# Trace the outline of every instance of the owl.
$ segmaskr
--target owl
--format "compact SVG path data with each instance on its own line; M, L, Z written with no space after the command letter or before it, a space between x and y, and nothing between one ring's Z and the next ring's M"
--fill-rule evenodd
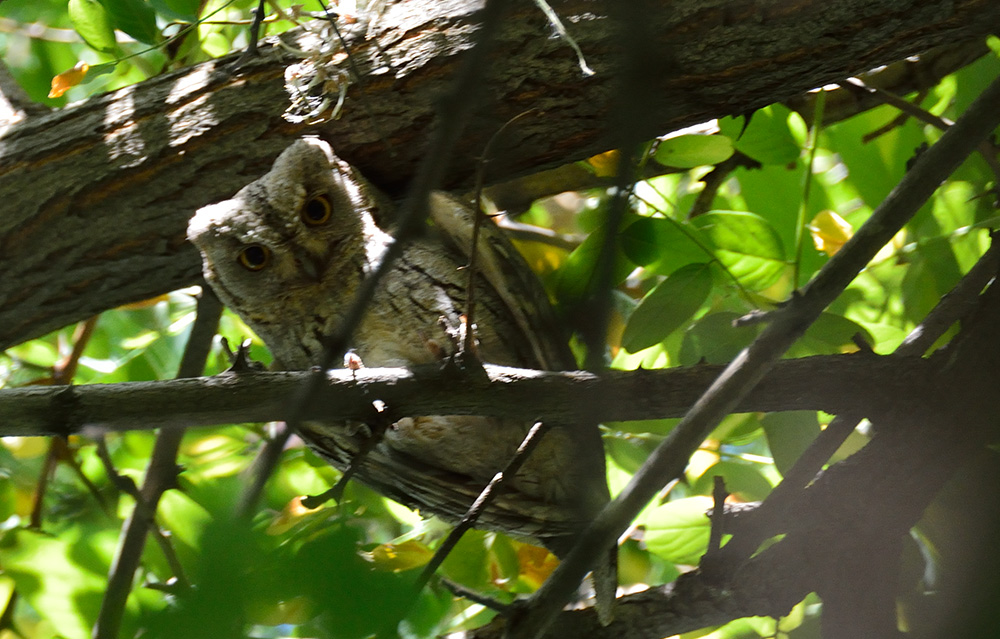
M363 279L376 268L392 238L384 227L392 216L391 203L318 138L298 139L278 157L269 173L240 190L232 199L200 209L189 223L188 236L202 254L204 278L225 304L237 313L264 340L281 369L306 369L322 361L325 339L337 330ZM472 240L472 212L453 197L435 192L429 202L431 223L423 235L409 244L383 279L353 337L352 347L366 367L401 367L432 363L453 352L464 321L468 271L464 270ZM396 501L452 522L459 521L483 487L511 458L531 424L515 419L473 416L433 415L408 417L391 424L378 446L362 459L354 477ZM476 526L540 541L559 555L569 550L575 537L609 499L601 440L597 429L556 428L550 429L495 502L482 515ZM520 255L494 225L484 223L477 256L475 332L478 356L485 362L526 368L563 369L576 367L566 344L561 338L543 289ZM371 433L363 424L334 422L305 422L298 435L337 468L346 469ZM596 584L600 600L614 596L615 583Z

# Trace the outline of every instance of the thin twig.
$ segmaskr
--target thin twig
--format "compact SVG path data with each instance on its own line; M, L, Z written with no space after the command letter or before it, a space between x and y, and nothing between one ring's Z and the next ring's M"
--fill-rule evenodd
M544 422L538 421L531 427L506 467L496 474L475 500L466 513L438 549L417 580L415 586L418 591L424 587L459 541L466 531L472 528L484 510L498 497L505 482L513 478L531 454L549 428Z
M457 597L465 599L481 605L497 612L502 615L510 614L510 605L500 602L446 578L442 577L440 581L444 587Z
M134 499L137 503L145 501L138 487L131 478L118 472L111 457L104 435L96 437L97 452L106 474L116 488ZM168 535L158 523L154 521L151 525L151 532L158 543L170 567L175 579L174 587L190 588L190 583ZM144 503L143 508L149 508Z
M235 512L238 518L249 519L253 514L262 493L267 482L277 467L283 452L292 433L286 422L274 422L274 429L271 436L260 449L249 467L244 474L249 480L237 501Z
M67 461L103 510L108 513L107 507L96 488L84 474L73 458L67 440L63 437L55 437L50 442L33 497L32 507L29 519L29 527L40 529L43 521L44 499L51 479L60 461ZM79 360L91 338L98 318L92 317L77 325L73 337L73 346L70 352L52 367L49 381L53 385L67 385L72 383L78 367Z
M938 116L903 98L889 91L870 86L857 78L849 78L842 84L845 88L870 94L887 104L892 106L904 113L937 128L942 131L947 130L953 123L948 119ZM978 152L1000 182L1000 161L996 159L997 149L989 140L983 140L977 148ZM995 190L1000 189L999 185Z
M250 39L247 47L243 52L232 64L229 68L230 72L234 72L238 70L247 62L258 54L258 43L260 34L260 30L265 14L265 6L266 0L259 0L258 6L253 10L253 19L250 28Z
M140 493L142 500L137 500L132 513L123 525L118 547L110 569L108 583L92 636L96 639L117 639L126 602L140 561L148 530L154 522L155 510L163 492L175 485L177 471L176 458L184 428L160 430ZM179 366L178 377L195 377L203 372L222 310L222 305L207 286L203 286L198 301L195 319Z
M302 499L303 506L310 509L317 508L326 501L333 500L339 503L347 484L353 477L359 469L361 465L374 448L382 441L386 432L391 425L391 421L381 410L376 417L365 422L371 430L370 434L360 447L356 454L352 457L348 466L343 472L340 478L332 488L317 496L310 496Z
M529 109L511 118L500 127L490 138L484 148L476 169L474 193L472 238L466 270L466 300L464 341L462 349L464 355L471 356L475 353L475 298L474 294L480 231L484 216L482 208L482 200L486 169L491 157L493 146L506 130L515 122L533 112L535 109Z

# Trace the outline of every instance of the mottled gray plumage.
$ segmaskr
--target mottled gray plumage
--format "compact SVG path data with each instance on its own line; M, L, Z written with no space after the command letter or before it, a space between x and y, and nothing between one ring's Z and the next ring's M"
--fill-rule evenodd
M308 138L297 141L282 153L269 173L239 191L231 200L202 208L190 222L188 236L202 253L204 276L220 298L258 333L283 369L305 369L320 361L324 342L337 328L362 279L376 267L391 237L375 222L390 217L386 200L322 141ZM451 197L437 192L430 200L433 229L409 246L382 282L351 344L366 367L403 366L434 362L453 352L465 310L467 253L471 244L472 213ZM398 420L361 464L355 477L400 502L453 522L460 518L491 477L509 461L531 424L509 419L463 416L420 416ZM477 526L538 539L559 553L568 549L573 538L608 500L603 451L597 430L552 429L497 501L482 516ZM494 225L485 223L478 256L480 273L476 281L476 334L479 355L486 362L531 368L572 369L574 362L555 325L543 290L518 253ZM299 435L335 466L345 469L369 433L362 424L306 423Z

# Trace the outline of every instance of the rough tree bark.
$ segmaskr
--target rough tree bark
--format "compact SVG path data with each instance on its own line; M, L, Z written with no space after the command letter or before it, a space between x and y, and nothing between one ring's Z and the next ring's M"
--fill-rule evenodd
M198 206L226 197L261 174L290 140L310 130L328 137L341 154L391 193L399 194L422 154L427 127L434 122L434 104L476 31L477 0L393 4L367 40L361 24L346 36L364 74L363 89L353 82L343 118L311 129L281 119L288 100L282 87L284 68L296 58L280 48L265 48L263 56L232 76L223 71L223 60L188 68L50 114L30 115L0 131L0 339L0 349L124 303L145 298L198 281L198 258L184 239L185 222ZM649 61L655 97L647 106L653 113L650 136L719 116L744 113L838 79L950 42L975 39L1000 28L1000 5L993 0L804 0L796 3L734 0L650 1L649 19L664 58ZM581 47L597 75L583 78L572 50L552 33L542 14L529 1L514 3L503 27L479 117L470 122L449 172L448 187L468 185L475 158L492 134L512 116L535 109L517 123L505 161L491 165L493 181L583 158L607 149L607 118L615 86L616 43L607 17L608 0L565 0L551 3Z

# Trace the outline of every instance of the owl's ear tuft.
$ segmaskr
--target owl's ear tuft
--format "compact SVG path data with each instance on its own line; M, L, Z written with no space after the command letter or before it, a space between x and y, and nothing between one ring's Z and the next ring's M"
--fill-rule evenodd
M226 200L221 202L205 206L199 209L189 222L187 232L187 240L199 245L199 240L204 237L218 234L224 224L224 220L230 219L236 212L239 204L234 200Z

